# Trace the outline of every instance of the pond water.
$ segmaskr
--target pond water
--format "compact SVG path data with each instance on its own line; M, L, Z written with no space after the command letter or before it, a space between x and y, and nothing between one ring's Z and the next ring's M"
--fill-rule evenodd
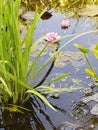
M97 130L98 128L97 122L98 123L97 117L90 114L91 104L85 104L81 102L81 98L85 95L83 91L77 90L77 91L70 93L63 93L59 95L60 96L55 95L53 95L53 98L49 98L49 101L51 101L57 109L57 112L52 111L49 107L45 110L44 110L47 114L49 119L48 119L41 114L42 115L41 120L42 121L44 125L46 130L53 130L57 128L62 122L66 122L67 121L80 126L84 127L85 130ZM38 24L35 36L36 38L40 36L49 32L57 32L60 36L69 35L67 34L81 33L87 31L96 29L98 27L97 18L93 17L94 18L85 16L83 17L75 17L73 13L72 17L70 16L65 12L64 14L60 13L55 13L55 11L52 12L51 10L49 11L53 13L51 14L53 15L50 19L46 20L40 20L40 22ZM85 74L84 69L87 65L85 61L84 61L77 63L76 64L74 60L74 63L71 63L67 64L63 67L54 67L52 70L52 71L47 79L51 78L51 76L56 74L67 72L71 72L70 76L67 79L67 80L60 82L58 82L57 86L66 87L67 85L67 87L72 85L76 87L78 86L83 89L83 88L87 88L91 86L90 85L92 86L92 80ZM74 43L78 43L88 48L92 48L94 45L98 40L98 33L92 33L94 34L89 34L78 38L73 41L66 46L64 47L62 51L66 52L69 51L75 52L79 51L73 46ZM68 19L70 23L70 27L67 29L61 29L61 24L62 19L64 19L66 18ZM89 55L92 65L93 63L94 67L98 73L97 66L97 62L92 55L92 54ZM70 38L65 39L60 41L60 46L70 39ZM67 130L67 129L68 128L64 129ZM42 31L37 31L40 30ZM96 91L98 90L93 90ZM56 96L57 96L57 100L56 97Z
M1 122L0 126L0 130L31 130L55 130L58 128L58 130L75 130L74 128L77 126L83 127L84 130L98 130L98 116L95 116L90 113L91 106L96 103L94 102L90 103L92 104L86 104L81 101L82 97L86 96L85 95L84 89L87 88L91 88L91 92L89 93L93 93L98 91L95 87L94 89L92 81L88 75L84 72L84 68L87 67L87 63L83 60L78 62L76 61L70 62L62 67L55 66L51 71L49 75L45 81L49 81L53 76L68 72L72 73L65 79L60 82L56 82L56 87L68 87L72 86L76 87L80 87L80 89L70 93L71 92L66 92L58 94L50 95L46 96L49 100L57 110L57 112L53 111L38 99L31 99L34 100L32 106L30 106L32 110L33 111L29 114L20 116L22 115L21 114L17 115L16 113L11 114L9 113L5 113L1 112L4 114L0 117ZM54 32L59 34L57 35L63 36L71 34L79 34L88 31L93 30L98 28L98 18L96 17L79 16L78 14L65 12L64 13L58 12L56 13L54 8L48 11L52 13L52 17L49 17L51 18L45 20L41 19L38 24L35 33L35 40L47 33L50 32ZM84 35L74 40L62 49L63 52L79 52L79 50L73 46L74 43L78 43L88 48L92 48L98 41L98 33L89 33L91 34ZM69 22L71 26L66 29L61 29L61 21L66 18ZM97 73L98 71L97 66L97 62L94 58L92 54L89 54L89 59L90 57L91 62L94 66L94 67ZM62 128L62 129L58 127L62 122L70 126L67 122L73 123L75 127L71 128L72 127ZM62 40L59 42L60 46L64 45L67 41L71 39L71 37ZM6 116L6 120L2 121L2 118L5 118ZM44 60L48 59L46 57ZM83 128L79 129L80 130Z

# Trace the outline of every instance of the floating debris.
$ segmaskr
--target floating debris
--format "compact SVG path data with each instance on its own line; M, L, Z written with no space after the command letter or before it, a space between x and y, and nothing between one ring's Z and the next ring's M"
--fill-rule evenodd
M91 96L83 97L82 100L84 103L90 103L88 102L93 101L98 102L98 93L95 94Z
M52 14L50 12L46 11L45 11L43 15L40 17L44 20L46 20L52 17Z
M93 91L94 90L90 87L86 87L88 88L84 88L83 91L84 94L91 94Z
M77 79L73 78L72 81L74 84L78 85L83 81L78 79Z
M95 126L96 125L92 124L91 123L90 128L95 128Z
M98 102L98 93L97 93L92 96L94 101Z
M90 110L91 114L96 115L98 115L98 104L94 105L96 106L92 106L94 107Z
M22 6L19 10L19 13L20 19L21 17L25 11L25 8L23 7Z
M84 97L80 100L84 103L88 103L93 100L92 96L86 96L88 97Z
M91 79L91 77L90 76L86 76L86 79Z
M33 21L34 17L34 12L30 11L28 12L27 12L21 16L22 19L28 21Z
M92 82L91 81L88 85L88 87L92 89L94 87L94 83Z

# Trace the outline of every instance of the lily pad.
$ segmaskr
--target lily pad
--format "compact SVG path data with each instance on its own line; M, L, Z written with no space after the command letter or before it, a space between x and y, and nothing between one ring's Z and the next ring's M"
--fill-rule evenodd
M55 67L63 67L67 65L68 63L72 63L73 67L74 65L77 66L74 64L77 64L81 62L84 58L82 53L80 52L75 52L68 51L64 52L61 52L56 58L55 65L54 63Z
M42 50L45 46L45 44L46 43L42 42L38 44L39 45L35 47L31 54L31 56L36 57ZM46 55L48 52L47 48L46 48L41 55L42 56Z
M63 67L69 63L70 63L70 56L64 56L66 55L62 52L57 58L54 65L56 67Z
M86 8L83 8L79 10L78 14L83 16L87 16L91 17L98 16L98 5L87 5Z
M52 54L53 53L57 50L58 46L58 44L49 44L48 42L48 45L44 51L43 52L41 56L47 55L49 52L50 57ZM31 56L35 57L40 53L47 43L44 41L41 42L37 45L39 46L36 46L32 52Z

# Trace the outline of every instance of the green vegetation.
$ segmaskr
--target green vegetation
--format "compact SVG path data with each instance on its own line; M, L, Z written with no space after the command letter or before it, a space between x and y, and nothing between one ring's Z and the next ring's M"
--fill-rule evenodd
M22 105L30 98L30 94L36 95L40 98L48 105L53 109L54 109L44 96L43 96L35 89L32 86L33 79L31 75L35 72L32 72L36 64L38 56L34 61L33 61L31 66L29 68L30 55L33 48L38 45L38 43L44 38L39 39L34 43L32 45L33 40L34 32L37 21L39 20L41 15L38 14L36 9L34 20L33 23L29 28L27 33L24 38L24 39L21 40L20 35L20 28L18 15L19 15L20 2L22 1L18 0L15 0L17 1L11 0L11 2L10 4L10 0L1 0L0 5L0 96L1 103L5 104L5 106L9 104L15 104ZM31 93L28 93L27 90L31 91ZM24 49L23 50L23 45L26 48ZM29 79L30 81L30 83L26 83L28 82Z
M71 8L81 8L85 6L85 5L89 5L92 4L93 5L98 4L98 0L35 0L37 1L29 0L22 0L23 5L25 5L30 11L30 9L33 10L35 9L35 5L37 5L41 8L40 9L47 7L49 9L53 8L51 7L56 8L56 11L62 11L62 9L65 10Z
M37 23L40 18L44 12L45 10L40 14L39 15L38 10L37 6L36 9L33 22L31 25L28 25L28 29L26 34L22 40L20 37L20 25L19 12L21 1L22 0L11 0L11 4L9 0L1 0L0 3L0 101L1 109L7 109L11 111L19 111L18 109L22 108L26 102L31 98L31 95L39 97L41 100L54 110L56 109L48 102L49 101L45 98L44 94L55 93L67 91L72 91L76 88L71 88L57 89L54 87L52 83L62 79L69 75L69 73L63 74L49 81L46 86L41 85L43 84L38 83L38 85L32 86L34 80L36 76L38 76L47 66L51 65L59 52L67 45L77 38L78 38L86 34L91 33L98 31L98 30L88 31L90 32L85 32L79 35L70 35L59 38L59 40L69 37L74 36L73 38L68 41L60 48L53 53L52 57L51 57L45 61L41 67L37 68L37 66L39 59L44 51L47 47L47 43L45 46L33 60L34 61L30 62L30 56L32 52L39 43L44 39L45 39L45 36L44 36L40 38L36 41L34 43L34 34L36 26ZM86 73L87 71L90 75L92 74L94 78L97 77L95 72L91 65L86 56L86 53L90 51L83 49L79 49L82 50L86 50L82 52L84 53L88 63L90 67L90 70L86 69ZM93 51L97 59L98 57L97 58L98 51L98 45L96 45L96 47ZM28 110L24 108L23 108L23 109ZM42 79L44 78L43 76Z
M98 4L98 1L96 0L60 0L60 4L63 6L69 6L70 7L82 5L81 6L88 4Z
M98 79L98 75L96 71L95 72L94 68L91 63L89 59L87 54L90 53L90 50L85 48L85 47L79 44L74 44L75 48L76 47L83 53L86 60L88 64L89 68L90 69L86 68L85 67L85 72L89 75L90 75L93 80L95 85L98 86L98 82L97 84ZM92 49L94 55L97 60L98 58L98 43L97 43L95 48Z
M56 109L48 102L48 101L43 94L56 92L68 91L72 91L74 89L72 88L67 89L61 90L63 89L58 89L58 90L53 87L52 88L47 86L32 86L34 80L37 75L43 71L45 67L46 67L54 61L54 59L53 58L49 58L47 63L42 65L38 70L37 65L37 64L40 57L46 48L48 44L45 45L45 46L40 53L36 56L32 62L30 62L30 56L33 50L45 37L42 37L38 39L38 40L34 42L34 34L36 25L41 16L44 12L44 11L40 14L39 15L38 10L37 6L36 9L33 22L31 25L28 25L28 30L26 34L22 40L20 37L20 28L19 11L21 0L1 0L0 3L0 101L1 109L6 109L11 111L15 111L19 112L20 110L19 109L23 107L26 102L30 99L31 95L39 97L41 100L54 110ZM67 76L69 74L63 74L50 81L48 85L55 81L59 80ZM28 109L22 108L26 110Z

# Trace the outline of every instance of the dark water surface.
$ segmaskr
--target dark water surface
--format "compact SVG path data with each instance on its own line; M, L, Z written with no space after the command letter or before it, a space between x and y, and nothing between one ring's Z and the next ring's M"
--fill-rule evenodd
M52 110L44 104L38 99L35 99L39 102L37 104L34 98L34 100L32 106L32 111L30 114L22 115L21 117L21 114L17 115L16 113L9 114L11 113L3 113L3 116L0 117L1 121L0 130L52 130L56 130L57 127L63 122L70 122L77 125L84 127L85 130L98 130L98 120L97 116L95 116L91 115L90 110L92 106L93 102L92 104L85 104L81 102L81 98L85 95L83 91L81 90L75 90L75 91L71 93L65 92L67 93L57 94L52 95L47 95L49 100L57 110L57 112L56 112ZM58 33L58 35L62 36L70 34L77 34L82 33L86 31L93 30L98 28L98 18L92 17L94 18L86 17L81 17L77 15L77 18L74 13L68 15L68 13L56 13L54 9L52 9L48 12L52 12L52 17L46 20L40 20L37 26L35 33L35 40L39 38L41 36L49 32L53 32ZM79 64L71 63L70 63L61 68L59 67L54 67L51 72L47 80L52 79L50 78L54 76L53 75L59 74L67 72L71 72L70 76L66 79L64 81L58 82L57 81L56 87L68 87L72 86L77 87L78 85L81 89L86 88L91 85L92 87L92 81L84 71L84 67L88 67L85 61L82 62L77 63ZM70 43L65 47L62 49L64 52L69 51L77 52L79 50L73 46L74 43L78 43L83 45L88 48L92 48L98 41L98 33L90 33L92 34L85 35L77 39L76 39ZM70 27L67 29L61 29L61 21L66 18L70 23ZM97 62L92 55L91 53L89 56L92 64L93 64L96 71L98 72L97 66ZM59 42L61 46L71 39L72 38L69 38L62 40ZM98 90L94 88L94 92ZM2 118L6 118L3 122ZM73 130L71 129L64 129L67 130Z

